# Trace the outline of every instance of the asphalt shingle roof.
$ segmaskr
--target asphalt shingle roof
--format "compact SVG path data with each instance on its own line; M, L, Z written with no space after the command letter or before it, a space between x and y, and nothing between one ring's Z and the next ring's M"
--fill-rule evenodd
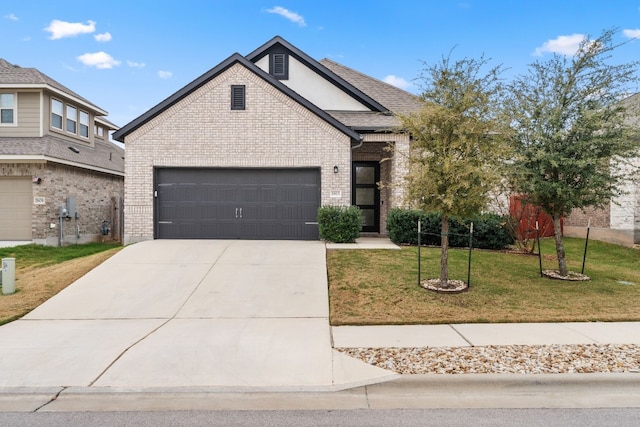
M69 96L76 98L87 104L99 112L103 110L75 92L34 68L24 68L10 63L4 59L0 58L0 84L19 84L30 85L45 84L62 92Z
M347 125L356 129L379 129L390 128L398 125L398 120L390 113L405 114L419 110L422 106L420 99L415 95L331 60L325 58L320 61L322 65L387 108L391 112L386 114L381 113L365 112L327 111L333 116Z
M40 137L4 137L0 143L0 155L33 156L43 156L53 161L58 160L76 163L124 174L124 150L111 142L96 141L93 147L68 141L51 135ZM70 147L74 148L77 152L73 151Z

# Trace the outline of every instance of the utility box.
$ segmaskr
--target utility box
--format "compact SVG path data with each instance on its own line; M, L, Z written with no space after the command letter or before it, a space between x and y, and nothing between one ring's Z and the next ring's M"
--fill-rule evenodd
M67 217L71 218L75 218L76 216L76 202L75 197L67 197L66 201Z
M15 293L15 258L2 258L2 294L7 295Z

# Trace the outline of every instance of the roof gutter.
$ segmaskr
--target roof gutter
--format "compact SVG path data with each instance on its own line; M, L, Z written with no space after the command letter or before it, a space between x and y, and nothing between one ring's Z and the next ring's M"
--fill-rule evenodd
M44 155L0 155L0 161L7 161L19 163L26 163L37 162L42 163L49 162L56 163L88 170L124 177L125 176L124 172L121 172L96 166L89 165L48 156Z
M83 101L75 96L65 92L45 83L40 83L36 84L1 84L0 87L4 89L46 89L60 96L70 100L76 103L94 111L102 115L107 116L108 112L91 103L87 101Z

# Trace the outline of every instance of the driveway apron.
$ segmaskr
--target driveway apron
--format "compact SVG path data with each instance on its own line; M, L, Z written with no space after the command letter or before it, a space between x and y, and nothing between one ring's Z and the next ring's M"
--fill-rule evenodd
M329 321L325 249L321 242L287 241L159 240L130 245L20 320L0 327L1 358L0 387L52 387L65 386L128 389L175 387L263 390L336 390L392 379L395 375L350 358L332 349Z

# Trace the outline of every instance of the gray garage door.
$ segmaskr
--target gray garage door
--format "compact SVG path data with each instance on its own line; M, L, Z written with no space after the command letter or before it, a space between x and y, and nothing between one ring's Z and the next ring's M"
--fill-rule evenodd
M160 239L285 239L308 240L318 239L317 212L320 201L320 173L318 169L213 169L157 168L156 175L155 235Z
M0 177L0 240L32 240L32 223L31 225L32 214L31 210L33 201L32 194L32 183L30 177Z

